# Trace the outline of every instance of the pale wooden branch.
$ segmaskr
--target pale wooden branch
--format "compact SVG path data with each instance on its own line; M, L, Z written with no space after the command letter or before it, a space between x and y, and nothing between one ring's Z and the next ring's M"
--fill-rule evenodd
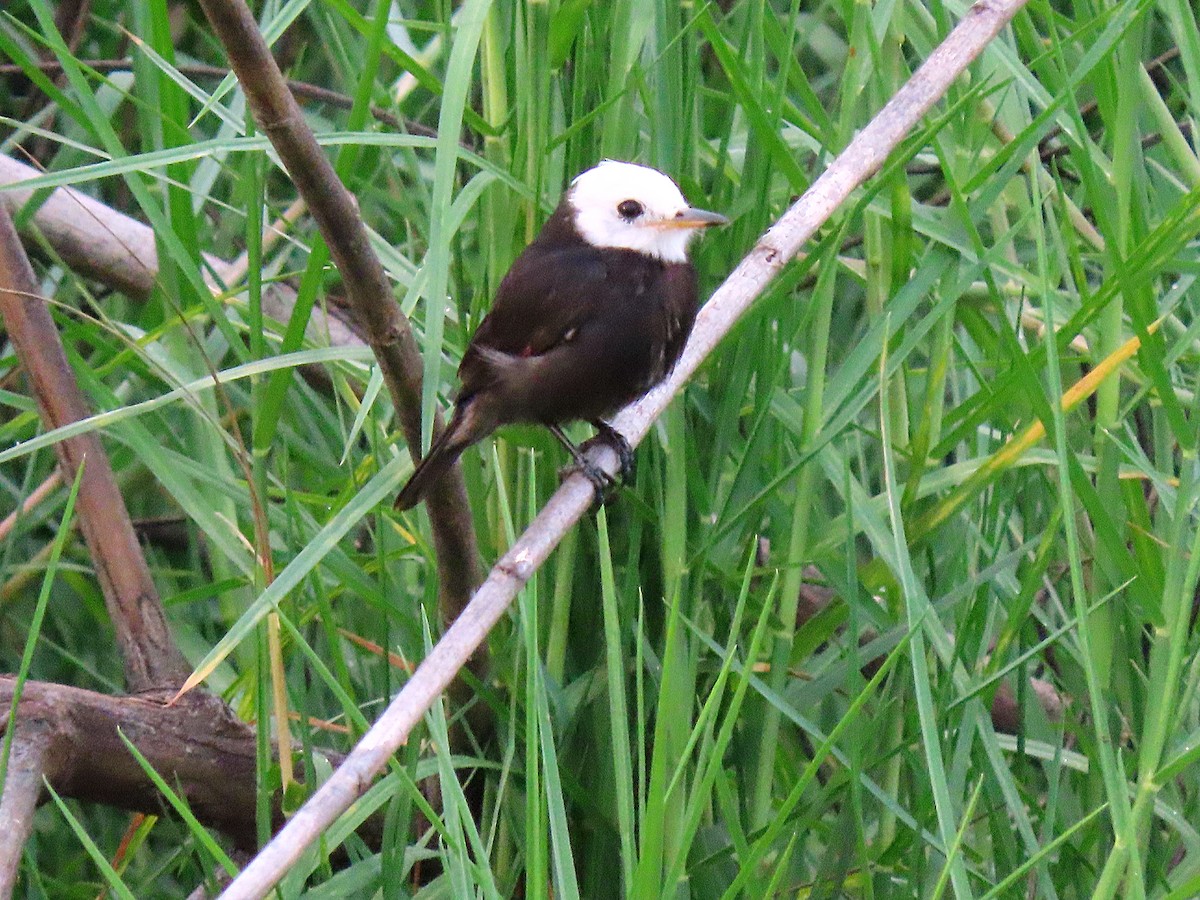
M72 188L57 188L36 210L22 232L27 236L40 235L72 271L94 279L137 300L146 299L156 286L159 268L154 232L148 226ZM328 342L334 346L364 346L350 323L338 317L334 309L328 317L321 308L313 307L307 334L315 342ZM288 322L296 297L295 290L287 284L274 283L263 293L264 312L276 321ZM0 156L0 187L19 184L42 175L39 171L8 157ZM244 277L245 265L206 255L205 260L223 283L230 285ZM0 203L14 215L30 201L34 192L19 187L0 191Z
M397 305L379 260L372 251L355 200L344 186L307 124L244 0L199 0L214 32L225 48L258 125L271 142L301 196L305 200L341 274L351 309L378 361L406 441L416 459L421 446L421 387L424 367L411 328ZM440 611L447 620L455 619L480 580L480 561L462 471L457 464L427 497L438 570ZM441 432L441 415L434 422L434 434Z
M692 336L676 369L664 384L620 413L613 423L634 445L640 441L702 362L802 246L853 191L881 167L885 159L982 49L1003 29L1025 0L983 0L970 8L964 18L925 63L776 224L761 239L701 310ZM249 900L264 897L327 827L363 793L500 618L515 595L592 502L592 487L583 476L574 476L563 485L495 567L465 609L343 764L222 894L223 900ZM613 474L618 460L608 446L593 449L591 460Z
M48 724L42 720L32 719L17 723L0 799L0 821L6 825L0 831L0 900L7 900L13 895L25 843L31 832L38 800L42 792L44 778L51 753L51 741Z
M208 884L202 883L195 888L185 900L207 900L217 895L209 890ZM225 870L221 869L215 875L213 888L218 891L222 889L233 879ZM236 865L244 865L252 856L244 850L234 850L230 857Z
M67 479L72 480L83 470L79 494L79 519L123 657L126 685L133 692L176 689L191 670L170 633L164 611L107 456L97 434L91 433L61 441L54 446ZM38 285L8 211L0 205L0 311L20 361L31 381L44 423L51 429L86 418L91 414L71 368L45 298L38 296Z
M138 300L148 296L154 288L158 270L154 233L150 228L73 189L61 188L56 190L41 204L29 225L33 230L41 232L47 241L72 270L95 279ZM41 175L37 170L5 156L0 156L0 186L18 184ZM0 192L0 204L15 216L33 196L33 191L16 188Z

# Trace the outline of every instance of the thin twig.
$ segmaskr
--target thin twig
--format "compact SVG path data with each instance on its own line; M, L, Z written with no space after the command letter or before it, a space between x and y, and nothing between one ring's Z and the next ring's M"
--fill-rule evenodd
M67 480L73 480L81 466L84 470L79 495L80 522L123 656L127 687L134 693L177 688L191 669L170 634L164 611L114 475L98 435L91 433L59 442L55 446ZM0 311L22 365L30 377L45 426L55 428L89 417L90 412L69 363L47 303L39 296L37 281L6 207L0 204Z
M0 523L0 544L9 537L19 518L26 516L38 505L54 493L62 484L61 473L57 469L25 497L21 504Z
M925 63L784 216L762 238L701 311L692 336L677 367L665 383L617 416L613 424L634 444L640 441L693 373L772 280L851 193L880 168L885 159L957 77L1010 20L1025 0L983 0L969 9L964 18ZM468 605L345 762L221 895L224 900L255 900L265 896L296 861L367 788L482 641L520 589L591 503L592 487L583 476L569 478L495 567ZM592 460L612 475L618 463L615 454L606 446L593 451Z

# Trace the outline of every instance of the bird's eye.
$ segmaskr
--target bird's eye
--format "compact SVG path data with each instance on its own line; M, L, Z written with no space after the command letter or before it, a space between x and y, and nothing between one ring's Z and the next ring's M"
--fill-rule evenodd
M632 199L627 199L617 204L617 213L624 219L631 221L642 215L644 208L640 202Z

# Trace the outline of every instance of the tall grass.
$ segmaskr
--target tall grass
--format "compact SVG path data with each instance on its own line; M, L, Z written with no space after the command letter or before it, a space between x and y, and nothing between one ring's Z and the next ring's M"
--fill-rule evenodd
M491 677L476 690L496 729L475 736L461 710L442 708L352 816L385 815L384 847L369 850L344 822L284 883L285 896L806 897L1194 896L1200 892L1198 659L1192 624L1200 553L1196 419L1200 187L1194 123L1200 106L1200 27L1187 0L1109 5L1031 3L880 173L753 309L642 446L634 483L566 542L491 636ZM187 63L223 61L194 6L95 0L84 40L69 52L45 0L17 0L0 13L0 53L21 65L57 58L65 79L3 77L4 148L39 147L50 185L71 182L153 223L160 239L160 287L146 303L102 292L46 257L39 272L94 408L116 411L249 362L255 374L111 421L103 431L135 517L175 519L183 540L148 544L178 639L194 661L224 637L235 650L209 680L244 716L265 721L272 706L266 624L229 631L274 579L288 702L305 747L347 746L405 678L382 650L419 660L438 616L425 512L395 516L388 500L409 459L363 351L333 352L328 390L295 375L307 305L328 303L338 283L316 231L303 221L281 241L259 237L295 196L250 126L237 84L190 77ZM307 107L371 228L425 352L425 420L453 394L455 365L505 271L573 175L609 155L667 169L692 200L735 219L695 247L703 285L710 290L964 14L960 4L574 2L293 2L256 8L291 76L345 93L353 108ZM156 819L116 871L92 864L96 850L111 859L128 824L121 813L64 803L45 806L24 864L28 896L81 896L118 877L135 897L176 896L221 870L202 835L176 820ZM562 454L542 432L510 428L463 459L483 554L493 561L552 491ZM29 676L113 691L121 678L84 548L73 542L59 565ZM2 668L17 669L66 487L0 546ZM0 463L2 506L15 506L55 465L47 448ZM18 381L4 381L0 450L38 434L35 410ZM248 251L251 277L215 299L204 289L203 252L231 258ZM301 311L290 327L264 318L261 291L278 277L298 284ZM371 103L437 131L436 139L396 134L369 116ZM86 59L134 56L134 75L91 73ZM441 786L438 810L414 786L433 775ZM263 789L282 777L262 746ZM308 756L299 774L320 778L323 761Z

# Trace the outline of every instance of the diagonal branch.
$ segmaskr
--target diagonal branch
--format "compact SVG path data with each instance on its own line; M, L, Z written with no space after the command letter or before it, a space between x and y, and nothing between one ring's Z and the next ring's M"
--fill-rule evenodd
M67 480L74 480L80 467L85 467L79 494L80 522L123 656L127 688L134 693L178 688L191 669L169 633L165 613L107 457L97 434L93 433L64 440L54 445ZM91 413L75 379L46 301L38 293L38 284L6 207L0 205L0 312L20 360L31 381L45 424L52 429L88 417Z
M410 326L398 308L378 258L372 252L356 204L312 134L244 0L200 0L206 16L225 49L258 124L270 140L314 218L343 278L349 304L377 358L408 444L415 458L421 445L421 389L423 366ZM440 610L447 619L456 618L480 579L479 557L462 472L456 465L427 499L438 564ZM443 428L440 415L435 422L435 434Z
M1025 0L982 0L969 9L964 18L925 63L776 224L761 239L702 309L688 345L674 372L664 384L622 412L612 423L636 445L702 362L774 278L850 194L881 167L885 159L957 77L1010 20ZM221 896L226 900L248 900L265 896L303 852L368 788L373 779L464 665L521 588L570 528L590 506L594 489L583 476L570 478L498 563L468 605L345 762ZM617 458L609 447L594 450L592 460L611 474L616 472Z

